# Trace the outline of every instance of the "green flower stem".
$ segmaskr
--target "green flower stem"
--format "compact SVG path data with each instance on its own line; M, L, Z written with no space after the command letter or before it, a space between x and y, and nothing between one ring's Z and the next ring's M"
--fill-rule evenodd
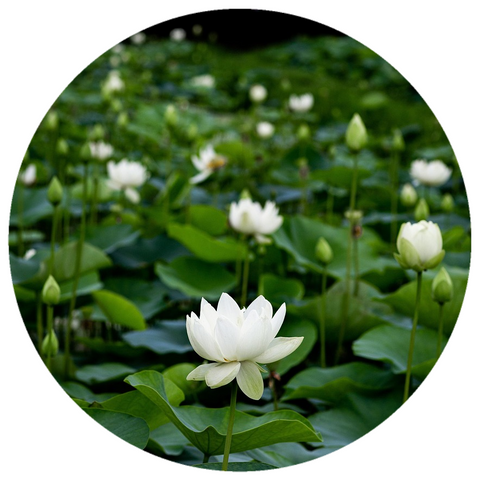
M43 322L42 307L43 305L41 291L36 292L36 323L37 331L38 349L41 355L41 347L43 339Z
M70 300L65 339L64 372L66 378L68 375L68 369L70 358L71 326L76 300L78 284L80 276L80 269L85 238L86 222L87 187L88 175L88 163L84 162L84 169L82 195L82 209L80 229L79 239L77 243L77 249L73 283L72 288L72 295Z
M67 188L65 188L65 205L63 219L64 220L63 225L63 242L64 246L68 242L70 234L70 207L71 201L70 190Z
M22 182L18 182L18 199L17 206L18 208L17 213L18 217L17 234L17 245L18 249L17 253L19 257L23 257L25 251L23 239L23 221L24 199L24 190L25 188Z
M421 293L422 272L417 272L417 284L416 297L412 328L408 355L407 368L405 382L403 402L404 404L408 398L409 394L410 379L414 347L416 329L417 327L420 301Z
M331 188L328 188L327 194L326 207L326 219L327 223L331 224L333 220L334 200L334 196Z
M237 395L237 383L235 380L232 383L231 398L230 404L229 421L227 429L227 433L225 441L224 454L222 466L222 471L227 471L228 467L228 460L231 446L235 416L236 401Z
M443 331L444 309L444 304L440 302L439 307L439 323L438 330L437 351L437 357L436 355L437 361L440 356L442 348Z
M246 253L243 266L242 282L241 307L246 306L248 289L249 266L249 251L248 244L249 243L245 242L246 249Z
M392 157L390 169L391 183L391 213L392 217L391 226L391 241L392 249L395 250L395 245L397 234L397 223L398 201L398 175L399 155L397 151L395 151Z
M326 290L327 270L325 265L324 267L322 277L321 300L321 306L320 329L320 364L321 368L326 368L326 345L325 336L326 314Z
M98 163L94 161L92 172L92 200L90 216L90 225L96 225L97 221L97 215L98 207L97 209L98 200L99 180L99 176Z
M53 313L54 307L51 305L47 305L47 334L49 334L53 329ZM50 335L49 335L48 348L46 363L48 370L51 371L51 340L52 336Z
M60 209L58 205L55 205L54 208L52 226L51 237L50 248L49 271L49 275L53 275L53 269L55 253L56 234L58 226Z
M358 245L359 241L357 237L356 237L354 238L353 239L353 246L354 268L354 289L353 294L355 297L358 296L359 288L359 264Z

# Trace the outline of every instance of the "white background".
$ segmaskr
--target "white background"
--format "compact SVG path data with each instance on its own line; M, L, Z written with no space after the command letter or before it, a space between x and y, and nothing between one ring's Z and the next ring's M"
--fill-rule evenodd
M293 474L335 479L364 478L373 479L479 478L478 454L480 421L478 368L480 329L477 301L479 284L476 232L478 217L479 190L476 181L480 137L478 56L479 38L475 2L413 1L391 2L366 0L317 2L307 1L179 1L173 2L103 0L75 2L44 1L4 2L0 8L2 65L0 78L1 190L1 246L2 326L0 335L1 375L1 451L0 472L3 478L14 479L158 478L168 474L193 474L202 478L219 476L224 473L200 471L164 461L128 445L89 419L64 393L42 365L27 335L16 306L9 270L7 241L9 210L15 179L25 151L40 121L61 91L92 61L110 47L140 30L169 19L203 10L226 8L258 8L299 15L336 28L368 46L389 62L419 91L446 131L460 164L467 187L474 235L471 273L465 303L453 334L437 365L416 394L386 422L354 444L316 461L284 469L254 474L226 473L230 476L288 477ZM244 36L250 34L245 24Z

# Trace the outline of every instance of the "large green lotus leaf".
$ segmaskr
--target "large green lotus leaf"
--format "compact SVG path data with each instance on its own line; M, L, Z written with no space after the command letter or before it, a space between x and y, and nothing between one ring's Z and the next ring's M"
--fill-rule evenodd
M387 323L383 316L389 314L391 310L375 300L380 295L376 288L364 282L359 282L358 296L353 295L354 285L351 281L348 320L344 340L349 341L354 340L366 331L376 326ZM326 320L325 331L327 343L337 343L340 328L345 309L345 282L337 282L326 292ZM322 296L317 296L295 305L291 304L287 306L287 312L297 318L310 319L315 325L319 325L322 314Z
M89 294L95 291L99 290L103 288L103 283L101 283L99 275L97 271L93 271L79 277L78 283L76 286L76 296L78 297ZM63 282L59 283L60 291L61 291L60 302L68 301L72 296L73 288L74 284L74 280L70 280Z
M355 362L329 368L324 368L314 367L303 370L292 378L285 387L285 393L281 400L286 401L299 398L314 398L334 403L337 402L349 392L366 392L378 390L383 390L392 386L395 377L389 369L383 369L376 366L360 362Z
M308 450L299 443L280 443L247 451L246 455L259 462L279 468L295 465L318 458L320 449L312 450Z
M447 335L451 334L459 315L465 294L468 277L468 270L452 267L448 267L447 269L452 280L454 291L453 299L449 302L445 303L443 308L444 322L444 331ZM432 300L432 278L423 277L422 282L422 287L419 311L419 324L434 329L438 328L439 312L439 305ZM416 297L416 279L401 287L395 292L381 299L384 302L390 305L398 312L408 316L412 318L414 310Z
M184 449L190 442L178 429L175 425L169 422L162 425L150 432L150 436L147 448L148 451L150 451L159 456L165 455L172 456L177 456L183 453ZM139 392L134 392L140 394Z
M351 188L354 169L353 168L345 165L334 165L327 169L316 170L309 175L312 180L319 180L338 188L344 188L349 190ZM357 169L357 178L360 185L362 180L369 177L373 173L368 169L359 167Z
M394 413L402 404L402 396L399 390L393 390L385 394L365 395L352 392L348 393L341 403L328 410L319 412L309 417L309 419L314 427L322 431L323 444L318 453L324 448L331 449L338 449L358 439L372 430Z
M132 347L141 347L146 348L160 355L172 353L183 353L193 351L186 332L186 320L163 320L156 323L154 327L141 331L126 332L123 336L124 341Z
M188 381L186 378L190 372L194 370L197 366L196 364L186 363L180 363L170 367L163 371L163 375L165 379L168 379L175 383L183 392L186 395L190 395L198 392L202 390L206 387L205 383L203 382Z
M178 257L172 261L169 265L165 265L158 263L155 266L155 270L165 284L171 288L176 289L189 296L196 298L200 298L204 297L209 300L217 300L223 292L229 292L236 284L236 278L222 266L191 257Z
M152 264L158 260L171 261L177 257L189 254L188 250L178 242L164 235L160 235L152 238L139 238L132 244L116 249L111 255L113 262L118 265L128 268L140 268Z
M88 243L109 254L119 248L125 246L132 244L139 236L140 232L134 229L132 225L126 224L116 224L112 225L107 225L91 226L87 228L86 235L86 240Z
M150 430L154 430L164 424L169 423L169 419L162 410L158 409L158 407L145 396L136 390L114 396L98 404L101 408L108 410L127 414L144 419L148 425ZM165 390L169 401L172 406L177 406L181 404L185 398L183 392L171 381L165 378Z
M95 408L84 408L83 410L92 418L105 428L123 440L139 448L143 449L147 444L149 436L149 427L143 419L126 414Z
M289 303L293 301L302 299L305 291L303 284L300 280L279 277L272 274L265 274L260 277L259 284L259 294L263 295L273 304L279 305L285 302Z
M108 363L90 365L86 365L78 368L75 375L78 380L90 385L116 380L123 378L136 371L132 367L118 363L110 362Z
M20 222L23 226L33 225L38 221L53 214L53 208L47 199L47 188L25 188L16 186L14 193L11 207L10 226L18 226ZM22 212L20 217L19 215L19 208L22 204Z
M112 323L122 325L135 330L142 330L146 328L145 319L137 307L130 301L124 297L107 290L100 290L92 293L94 300L108 320Z
M162 310L168 305L167 290L164 285L161 284L160 280L149 281L130 276L115 276L105 280L105 288L123 296L133 302L140 311L145 319L149 319Z
M12 280L14 285L22 283L32 279L39 273L41 267L41 263L37 260L33 258L27 260L10 253L9 255L10 265Z
M396 326L386 325L377 327L365 333L353 343L353 350L354 354L360 357L381 361L392 365L392 371L397 374L406 372L411 333L412 330ZM418 366L436 358L438 332L424 328L418 328L416 331L414 349L413 353L412 366ZM447 338L443 337L442 348L445 346ZM426 373L422 370L422 377Z
M228 471L248 472L249 471L258 471L269 470L277 468L277 467L267 464L262 463L257 461L252 461L250 462L229 462L228 467ZM194 465L192 466L199 468L209 470L213 470L222 471L222 465L221 461L216 463L205 463Z
M280 330L277 336L284 337L304 337L303 341L297 349L291 354L272 365L278 374L283 375L293 367L301 363L308 355L317 341L317 330L313 324L308 320L299 319L295 319L292 321L285 321Z
M53 275L58 283L73 278L76 270L77 248L77 242L71 242L58 249L55 253ZM96 270L111 266L112 262L101 250L87 243L84 242L81 256L80 269L81 274L89 271Z
M229 407L211 409L193 406L173 407L168 401L165 389L164 377L158 372L152 371L144 371L128 377L125 381L141 392L157 405L167 415L170 420L190 442L206 455L222 455L228 426ZM277 411L258 417L253 416L237 411L236 414L231 449L232 453L239 452L271 444L285 442L314 442L321 441L321 436L314 431L308 421L296 412L290 411Z
M315 257L315 248L319 238L323 236L331 246L333 253L333 260L327 267L328 274L337 278L346 278L346 264L348 245L349 228L332 226L317 220L298 215L291 217L286 217L281 227L272 236L277 246L289 252L300 266L305 267L317 273L322 273L324 268ZM359 275L374 271L383 272L387 266L398 266L392 256L385 257L380 254L386 247L377 234L366 226L358 242ZM353 274L353 261L352 263L352 276Z
M227 228L228 222L227 215L221 210L212 206L199 204L190 206L189 211L189 215L190 223L195 227L213 236L216 236L224 234Z
M171 222L168 226L168 233L170 237L180 242L194 254L198 258L210 262L233 262L244 258L246 254L246 249L245 245L234 240L228 238L224 240L220 240L212 237L208 234L191 225L183 225Z
M107 393L95 393L83 384L77 382L71 381L66 382L61 382L60 385L72 399L85 402L85 407L94 402L100 402L105 401L111 398L115 394Z

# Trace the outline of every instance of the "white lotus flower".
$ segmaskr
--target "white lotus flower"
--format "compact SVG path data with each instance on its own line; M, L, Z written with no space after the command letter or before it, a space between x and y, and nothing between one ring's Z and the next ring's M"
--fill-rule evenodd
M271 123L264 121L260 122L256 125L256 131L258 135L262 138L270 138L274 133L275 128L274 127Z
M134 45L138 45L142 44L145 42L146 38L146 34L142 32L139 32L130 37L130 39Z
M266 89L263 85L257 84L251 87L249 91L249 95L251 100L256 103L260 103L264 101L265 100L267 96L267 91Z
M412 162L410 172L411 177L417 182L429 186L439 186L445 183L450 177L452 170L445 165L442 161L436 160L429 162L425 160L416 160Z
M139 163L135 162L129 162L126 158L116 164L112 161L107 163L107 170L109 177L107 184L112 190L124 190L127 198L134 203L138 203L140 199L138 192L134 188L143 185L148 177L148 173L145 167Z
M102 89L105 94L109 94L120 91L123 91L125 87L124 83L120 76L120 74L117 70L113 70L109 72L109 73L103 85Z
M31 164L19 175L19 179L24 185L29 186L33 185L36 181L36 166L35 164Z
M91 156L96 159L102 161L111 158L113 151L113 147L109 144L102 141L96 142L90 142L89 145Z
M249 198L243 198L237 203L232 203L230 207L229 218L230 225L236 230L247 235L253 235L258 243L270 243L271 240L264 236L274 232L280 227L283 222L283 217L278 214L278 208L275 203L271 201L267 201L263 210L259 202L254 202Z
M260 364L274 363L292 353L303 342L303 337L279 337L275 338L283 323L287 311L284 303L273 316L272 305L261 295L246 308L241 309L228 294L222 293L216 310L202 297L199 317L193 312L186 319L187 334L192 347L198 355L215 363L203 364L196 368L187 376L187 380L204 381L211 388L217 388L227 384L236 379L239 387L249 398L256 400L261 398L264 388Z
M194 77L190 79L190 84L195 87L212 88L215 86L215 79L212 75L208 74L203 74L205 75L199 75Z
M186 32L184 29L180 28L174 28L170 33L170 38L175 41L181 41L185 39L186 37Z
M443 246L442 235L439 226L435 223L423 220L412 225L410 222L402 224L397 239L397 247L399 254L393 254L402 268L408 269L412 269L418 272L436 267L440 263L444 256L445 252L442 247Z
M201 149L198 156L192 156L192 162L196 168L200 173L191 178L190 181L191 184L197 184L203 181L207 178L216 170L222 167L226 164L226 159L222 156L217 154L211 144L208 144L205 148Z
M310 93L306 93L298 96L293 94L289 98L289 106L291 110L299 112L306 112L310 110L313 106L314 102L314 96Z

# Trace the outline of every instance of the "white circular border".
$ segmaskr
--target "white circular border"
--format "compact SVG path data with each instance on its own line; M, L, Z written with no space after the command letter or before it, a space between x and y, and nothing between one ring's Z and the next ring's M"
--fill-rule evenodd
M120 479L185 473L207 478L218 473L196 470L159 459L127 444L88 418L67 396L41 364L21 320L13 292L8 261L8 220L14 182L24 154L39 123L59 94L88 64L113 45L139 31L161 22L194 12L228 8L259 8L302 16L335 28L368 46L392 65L418 90L444 128L457 156L467 188L473 225L477 225L479 192L474 183L477 171L479 111L477 52L479 38L474 2L445 7L444 2L409 0L392 3L371 0L327 2L295 1L204 1L200 4L182 0L172 5L150 0L134 3L121 0L66 2L45 0L13 2L1 8L2 75L0 81L2 152L3 159L1 224L4 253L0 256L4 306L3 325L0 341L0 354L2 358L2 418L3 458L0 469L9 478L37 477L55 479L113 478ZM459 478L476 478L477 439L475 434L479 427L478 344L480 325L474 296L479 286L475 236L466 298L454 332L438 364L412 398L388 420L360 440L326 457L304 464L259 474L276 478L297 474L336 479ZM226 473L235 477L257 474Z

